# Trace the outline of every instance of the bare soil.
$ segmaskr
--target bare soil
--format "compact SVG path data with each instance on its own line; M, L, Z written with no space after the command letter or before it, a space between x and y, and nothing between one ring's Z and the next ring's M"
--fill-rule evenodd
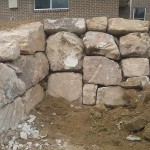
M149 112L150 108L150 102L142 106L141 105L136 108L132 109L121 107L111 109L107 108L103 105L95 106L84 106L80 104L76 103L70 103L64 99L56 98L46 97L43 101L37 105L35 109L30 113L36 117L36 119L33 123L34 127L36 127L41 134L46 135L42 140L40 139L29 138L26 140L21 139L17 131L10 131L6 133L6 137L4 136L1 138L5 141L4 146L10 145L9 143L12 137L17 137L17 142L21 144L30 144L34 146L18 149L20 150L80 150L139 150L150 150L150 142L143 139L142 134L143 130L136 133L131 133L123 128L124 122L128 121L133 118L144 112ZM127 141L126 137L131 134L135 136L141 137L141 141L137 142ZM8 148L0 148L0 149L9 150ZM45 141L48 145L43 146ZM35 147L37 143L39 146ZM11 149L14 150L19 150L17 149Z
M142 137L142 130L138 133L129 133L129 132L119 128L118 123L122 122L127 121L136 116L137 116L147 109L149 109L150 104L144 105L146 106L141 106L135 109L129 109L121 107L113 109L107 109L103 106L98 107L92 106L89 107L75 104L71 104L65 100L47 97L30 113L37 116L35 123L39 130L45 130L48 134L48 142L52 145L55 140L61 138L58 136L62 135L68 139L70 144L81 147L82 146L86 150L122 150L120 149L127 150L150 150L150 142L143 140L143 139L139 142L130 142L125 139L130 134ZM44 125L44 128L40 125Z

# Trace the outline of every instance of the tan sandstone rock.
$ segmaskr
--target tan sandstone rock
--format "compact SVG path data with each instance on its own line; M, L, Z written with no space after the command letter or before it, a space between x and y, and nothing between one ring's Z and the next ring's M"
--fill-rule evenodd
M9 129L14 129L12 130L16 129L17 126L19 122L23 120L24 118L25 120L24 105L22 102L22 99L20 97L16 99L11 103L7 105L0 109L0 134L3 131L5 131Z
M149 21L133 20L126 19L120 18L112 18L108 20L108 31L109 33L114 35L119 36L134 32L148 32L149 30Z
M120 38L119 43L120 50L121 56L125 58L126 57L146 57L146 58L150 57L150 37L148 33L131 33L127 35Z
M47 46L46 51L49 62L50 62L51 70L56 71L73 70L80 70L82 67L83 54L84 46L82 40L74 34L73 33L65 32L59 32L54 35L50 36L47 41Z
M84 74L83 78L86 84L87 83L98 84L107 86L110 85L119 85L122 80L122 76L120 67L119 67L118 63L117 63L112 60L108 60L110 59L100 56L86 56L85 58L84 56L83 67L83 74Z
M86 33L83 39L84 44L86 49L87 54L90 55L101 55L111 59L118 60L120 57L120 53L118 48L115 42L115 38L113 36L106 33L100 32L98 32L90 31Z
M141 76L139 77L134 77L128 78L125 82L121 82L120 86L124 88L130 89L135 88L142 88L142 89L147 85L149 84L149 78L146 76Z
M63 98L70 101L80 100L81 102L82 98L82 75L77 73L54 73L49 76L48 85L47 94L53 97L58 97Z
M55 33L61 31L65 31L72 32L77 34L81 34L85 33L86 29L86 26L85 19L81 18L60 18L62 19L53 20L49 19L45 19L44 22L44 29L47 34L50 34Z
M144 113L143 113L138 116L134 117L134 118L127 121L126 120L125 129L126 129L130 131L130 132L134 132L137 131L135 132L139 131L145 127L148 123L149 121L150 123L150 114L149 116L150 110L145 110Z
M95 17L93 18L87 19L86 21L87 29L90 31L95 31L106 32L107 26L107 17Z
M97 95L97 100L96 104L98 104L102 103L106 105L106 106L113 107L124 105L126 104L126 103L123 98L122 98L125 91L124 89L118 86L114 87L106 87L98 88Z
M97 95L96 97L97 93L97 90L98 86L97 85L89 84L85 84L83 87L83 104L88 105L95 105L96 103Z
M125 77L132 77L141 76L145 76L149 75L149 60L146 58L130 58L126 59L123 59L121 62L122 67L123 71Z
M43 24L40 22L35 22L33 23L25 24L18 27L17 28L5 31L0 31L0 38L6 39L8 40L12 40L12 39L19 43L20 48L21 52L21 54L33 54L38 51L45 51L45 35L43 27Z
M31 110L34 109L34 108L37 104L43 100L44 96L44 92L42 87L38 84L37 85L33 87L27 91L26 92L24 96L23 95L22 100L25 106L25 114L28 115Z
M0 37L0 61L2 62L11 61L17 59L20 55L20 49L19 45L16 41L12 40L2 39Z
M26 85L27 89L28 89L32 86L36 85L36 84L47 76L49 72L49 65L48 61L46 57L43 53L39 52L34 55L26 56L23 55L18 58L18 59L13 62L13 64L19 68L22 72L23 73L18 75L18 76Z
M20 80L16 75L15 71L8 67L7 65L0 63L0 108L11 102L17 97L21 95L25 92L26 88L25 83Z

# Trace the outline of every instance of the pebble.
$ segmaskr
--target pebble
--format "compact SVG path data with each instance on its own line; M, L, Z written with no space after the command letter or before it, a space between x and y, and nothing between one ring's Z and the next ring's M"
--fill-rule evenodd
M20 137L25 140L27 140L27 133L25 132L20 132Z
M35 122L34 121L36 118L36 116L32 115L30 115L30 119L26 121L29 123Z
M131 141L141 141L141 138L136 136L130 135L126 137L126 140Z

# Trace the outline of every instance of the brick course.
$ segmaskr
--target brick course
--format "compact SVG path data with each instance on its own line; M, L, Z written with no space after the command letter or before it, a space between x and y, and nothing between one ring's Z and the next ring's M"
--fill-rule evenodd
M75 0L69 0L69 9L65 10L61 9L63 10L34 10L34 1L32 0L18 0L18 8L16 9L9 9L8 4L8 0L0 0L0 21L20 20L33 20L31 19L37 20L45 18L49 18L53 19L65 17L78 17L89 18L99 16L106 16L109 18L114 17L118 17L119 12L119 0Z

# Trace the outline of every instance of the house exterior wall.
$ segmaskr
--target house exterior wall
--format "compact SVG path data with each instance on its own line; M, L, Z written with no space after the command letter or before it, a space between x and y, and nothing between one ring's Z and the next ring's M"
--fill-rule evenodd
M20 20L32 20L30 19L39 20L45 18L49 18L53 19L65 17L78 17L89 18L99 16L107 16L108 18L113 17L118 17L119 13L119 0L75 0L69 0L69 9L65 10L34 10L34 0L18 0L18 8L14 9L9 9L8 4L8 0L0 0L0 21Z
M133 8L136 7L145 7L146 9L146 18L144 19L149 20L150 20L150 0L132 0L132 10L131 8L132 13L131 11L132 15L131 18L133 18ZM130 6L129 5L125 7L119 9L119 17L126 18L130 18Z
M146 9L146 18L144 19L149 20L150 20L150 0L133 0L132 3L132 11L134 7L145 7Z

